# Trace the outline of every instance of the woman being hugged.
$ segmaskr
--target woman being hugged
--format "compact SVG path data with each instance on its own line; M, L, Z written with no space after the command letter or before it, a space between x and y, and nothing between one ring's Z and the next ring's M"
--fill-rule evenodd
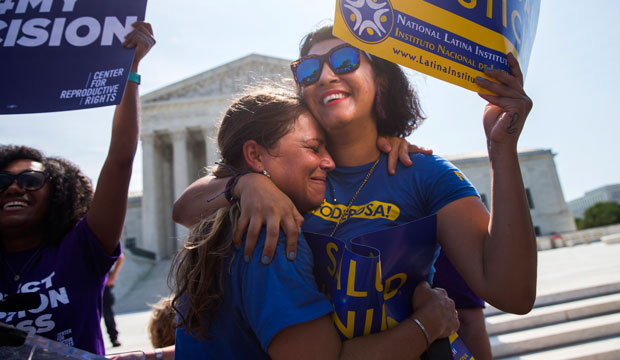
M254 256L245 257L242 249L234 249L231 232L239 220L239 202L233 202L193 227L184 248L175 259L169 280L174 295L173 305L179 313L179 327L176 334L176 357L185 359L221 357L226 358L387 358L417 358L426 348L425 336L413 321L408 321L382 333L365 336L342 343L329 315L334 310L325 295L318 291L313 276L313 260L311 251L302 234L297 239L297 259L288 262L285 252L285 235L279 232L273 262L267 266L259 259L266 237L266 228L260 229ZM297 210L302 214L316 207L323 201L327 174L335 165L326 150L324 133L316 121L293 93L273 90L261 90L238 99L225 113L218 135L218 145L223 160L213 173L218 179L248 173L266 178L291 199ZM456 329L458 322L452 302L442 290L432 289L425 282L416 289L412 302L416 310L415 316L429 323L429 336L434 339L447 335Z
M23 146L0 146L0 227L1 259L0 298L20 293L39 293L41 306L27 311L0 313L0 321L31 332L101 355L105 352L100 324L102 293L108 271L120 254L119 244L126 210L127 194L139 133L139 107L138 86L137 82L129 82L120 105L116 107L112 128L111 144L94 193L89 180L75 165L63 159L45 156L38 150ZM155 43L150 24L139 22L134 24L134 30L126 36L123 46L136 49L130 71L137 72L139 62Z

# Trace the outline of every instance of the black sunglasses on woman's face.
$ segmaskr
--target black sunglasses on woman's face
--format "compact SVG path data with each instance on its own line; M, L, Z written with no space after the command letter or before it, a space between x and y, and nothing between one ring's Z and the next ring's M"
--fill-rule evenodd
M17 174L5 173L0 173L0 193L4 192L15 180L18 186L23 189L29 191L35 191L41 189L44 185L47 180L52 178L50 175L44 172L33 170L26 170Z

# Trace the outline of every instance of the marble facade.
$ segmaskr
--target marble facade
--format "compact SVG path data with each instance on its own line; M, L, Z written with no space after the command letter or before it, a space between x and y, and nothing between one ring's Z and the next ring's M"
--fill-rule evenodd
M141 211L141 219L142 227L141 236L136 236L136 246L154 252L158 258L167 258L180 247L187 232L184 227L172 222L172 203L190 183L205 174L205 165L212 166L219 158L215 140L217 133L217 124L235 96L241 92L249 85L253 85L265 78L280 82L289 74L289 61L270 57L253 54L157 90L141 97L142 114L143 192Z

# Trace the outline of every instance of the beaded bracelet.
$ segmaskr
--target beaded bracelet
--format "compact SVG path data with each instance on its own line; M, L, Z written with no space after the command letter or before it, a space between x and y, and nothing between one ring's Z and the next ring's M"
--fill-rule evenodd
M242 176L247 174L250 172L246 171L245 171L234 175L230 178L226 184L226 186L224 192L224 196L226 199L231 205L239 201L238 197L234 195L234 188L238 181Z

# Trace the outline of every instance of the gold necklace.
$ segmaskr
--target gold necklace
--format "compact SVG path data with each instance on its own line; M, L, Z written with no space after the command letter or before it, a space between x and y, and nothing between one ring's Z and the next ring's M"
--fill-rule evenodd
M349 217L349 212L351 208L354 201L367 183L375 168L378 164L380 160L380 156L374 163L364 178L362 183L349 202L347 206L338 220L335 226L330 235L333 237L339 226L346 221Z

